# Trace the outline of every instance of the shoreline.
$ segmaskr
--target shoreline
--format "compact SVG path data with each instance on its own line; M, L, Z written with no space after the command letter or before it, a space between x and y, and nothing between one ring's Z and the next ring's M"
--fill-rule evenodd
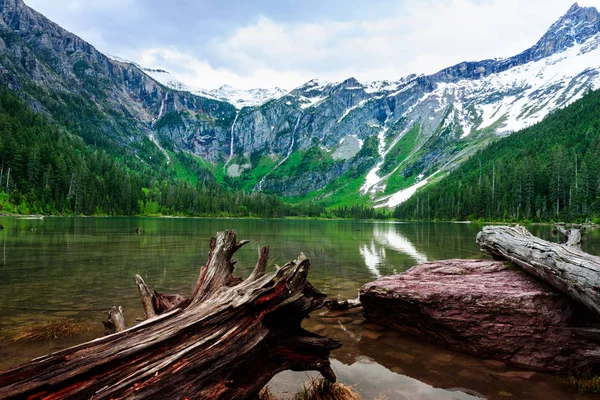
M42 220L46 218L150 218L173 219L219 219L260 220L325 221L357 221L391 223L407 224L408 223L439 223L491 225L516 225L539 226L546 226L558 224L579 225L582 227L595 227L600 225L592 222L538 221L534 222L516 221L510 221L462 220L458 221L448 220L406 220L390 218L382 219L363 219L334 217L330 218L324 217L312 217L288 216L272 218L268 218L255 216L192 216L170 215L83 215L23 214L0 213L0 217L12 217L20 219Z

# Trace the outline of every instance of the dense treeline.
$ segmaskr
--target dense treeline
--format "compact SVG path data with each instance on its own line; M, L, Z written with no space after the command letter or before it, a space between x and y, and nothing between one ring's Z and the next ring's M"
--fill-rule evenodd
M342 206L338 207L331 211L334 216L339 218L358 219L385 219L390 218L390 213L385 209L376 209L370 206L356 205L351 205L347 206Z
M409 200L395 209L394 217L402 219L470 219L530 221L564 220L576 221L600 217L600 91L591 92L567 108L555 112L538 124L499 140L478 153L440 181L419 191Z
M339 216L335 211L326 212L322 206L311 204L289 206L273 195L228 190L217 184L211 172L186 153L177 154L171 165L150 165L145 160L134 157L124 151L120 154L109 154L100 148L86 144L82 139L51 123L44 117L31 111L15 94L7 90L0 90L0 213L33 213L63 215L79 214L90 215L159 215L271 217L298 216ZM343 210L344 215L360 215L359 210ZM188 179L179 179L177 175L184 175Z

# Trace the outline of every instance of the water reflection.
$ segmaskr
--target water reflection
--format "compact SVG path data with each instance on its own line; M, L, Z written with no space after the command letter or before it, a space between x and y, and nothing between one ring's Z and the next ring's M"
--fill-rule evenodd
M368 358L363 358L349 365L337 360L332 360L332 368L341 382L353 382L353 387L360 392L364 399L384 398L399 400L474 400L478 398L465 393L455 392L437 388L405 375L396 373ZM316 378L320 376L317 372L300 373L287 371L277 376L270 384L273 393L288 399L310 378Z
M383 224L373 224L372 237L369 244L363 243L359 245L359 251L369 271L371 271L375 278L379 278L383 275L378 267L386 263L386 249L390 249L403 255L407 256L416 264L427 262L427 256L416 249L412 242L404 235L400 231L403 224L394 224L387 223ZM393 273L399 273L395 268Z
M0 217L3 253L0 277L0 371L39 356L101 336L103 332L101 321L109 308L118 303L124 307L126 321L132 321L144 315L133 277L139 273L153 289L170 293L190 294L208 252L210 237L220 230L235 229L241 238L252 242L237 253L236 275L247 277L256 263L258 246L271 246L270 266L295 259L301 250L311 259L310 282L329 296L353 298L363 284L381 276L399 273L423 261L453 258L483 258L475 239L482 225L429 223L379 223L360 221L325 221L122 218L47 218L43 221ZM363 328L362 322L345 318L323 318L316 316L308 320L310 330L342 340L345 345L333 354L340 378L347 384L359 383L364 394L388 393L388 399L427 398L423 393L436 393L434 387L470 386L482 392L491 387L496 395L503 389L518 398L544 398L542 393L560 392L552 376L540 374L525 387L496 378L483 368L480 360L466 360L456 355L448 356L445 349L430 345L425 348L412 338L400 338L392 332L374 332ZM21 327L60 319L89 323L94 327L85 334L55 341L16 344L11 340ZM594 254L600 253L600 229L584 237L583 249ZM534 226L531 233L550 239L550 227ZM135 226L143 229L143 235L134 234Z
M365 264L372 273L376 278L380 278L382 275L377 267L382 264L386 257L385 250L384 246L376 246L374 240L371 240L370 246L363 244L360 245L359 251L361 255L364 259Z
M374 225L373 235L375 240L384 246L388 247L405 254L409 256L417 263L423 263L427 261L427 257L416 249L408 238L401 234L399 230L402 225L400 224L390 224L386 227L381 225Z

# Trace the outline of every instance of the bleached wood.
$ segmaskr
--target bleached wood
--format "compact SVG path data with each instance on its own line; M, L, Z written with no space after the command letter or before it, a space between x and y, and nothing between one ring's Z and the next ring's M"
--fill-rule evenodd
M155 294L155 304L168 304L159 300L167 299L174 307L167 310L160 309L157 316L126 330L46 356L0 374L0 399L64 399L121 399L125 398L148 399L254 399L267 382L276 374L284 370L318 370L329 380L336 381L329 362L330 351L340 346L338 342L301 329L301 322L310 312L323 306L326 297L306 281L311 262L302 256L298 260L289 262L275 273L265 273L268 249L262 249L256 268L250 278L243 281L233 275L233 254L247 242L236 240L235 231L224 231L213 238L207 264L201 268L196 287L192 295L182 300L176 296Z
M534 236L526 229L520 226L511 227L507 226L486 226L477 236L477 242L481 247L495 258L505 259L519 266L529 273L544 281L586 307L596 314L600 316L600 257L583 252L579 247L572 244L558 244L549 242ZM575 242L576 238L568 242Z

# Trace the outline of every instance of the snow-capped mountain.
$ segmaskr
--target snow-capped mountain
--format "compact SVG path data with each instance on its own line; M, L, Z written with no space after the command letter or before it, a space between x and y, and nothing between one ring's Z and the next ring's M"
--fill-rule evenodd
M269 89L247 89L249 90L238 89L228 85L224 85L217 89L210 90L193 88L178 80L165 70L159 69L141 68L145 73L162 84L170 88L181 91L186 91L196 95L212 99L226 102L233 105L238 109L245 107L255 107L260 106L269 101L277 99L288 93L285 90L277 87Z
M260 106L269 101L277 99L288 93L285 90L277 87L269 89L260 89L262 88L244 90L235 88L229 85L224 85L217 89L210 90L193 88L176 79L167 71L160 69L142 68L142 71L160 83L170 88L181 91L186 91L201 96L230 103L238 109L245 107L255 107Z
M268 89L250 89L248 90L238 89L228 85L225 85L220 88L208 91L208 94L217 99L233 104L236 108L240 109L244 107L254 107L262 105L268 101L278 99L287 94L286 90L277 87Z
M334 154L346 138L354 137L359 140L345 143L360 143L360 147L349 152L356 156L370 137L376 141L377 157L363 176L360 194L372 196L379 206L394 206L408 198L417 188L426 184L433 174L442 173L496 137L509 134L538 122L555 109L564 107L584 95L587 91L600 88L600 15L595 8L584 8L575 3L546 33L534 46L513 57L461 63L430 75L412 75L393 81L360 82L353 78L340 82L327 82L314 79L286 94L282 92L265 97L275 100L264 107L251 110L237 117L230 131L229 156L257 153L274 154L286 159L292 152L310 148L317 140L319 148ZM284 182L270 178L270 174L261 180L261 189L292 195L322 188L325 184L366 161L351 158L339 161L328 179L320 179L301 173ZM239 109L242 103L233 101L235 90L224 86L219 94L213 91L203 94L232 103ZM405 136L415 128L419 133L406 151L399 151L399 147L407 146ZM403 154L403 158L395 158L399 152Z
M200 96L222 101L229 103L240 109L244 107L254 107L259 106L271 100L277 99L289 93L285 90L277 87L268 89L258 88L245 90L235 88L229 85L224 85L217 89L210 90L199 88L195 88L184 83L177 79L169 72L165 70L142 67L138 64L129 60L109 54L105 55L112 59L119 62L134 65L153 79L167 87L180 91L186 91Z
M140 66L139 64L124 58L114 55L107 53L104 54L112 60L123 64L130 65L134 66L142 71L147 75L156 81L165 86L176 90L183 91L191 92L194 90L192 88L177 79L167 71L162 69L148 68Z
M162 69L141 68L143 72L158 82L170 88L180 91L194 92L194 90L187 85L173 77L169 72Z
M283 141L294 142L295 149L310 148L316 138L322 148L332 151L344 137L353 134L364 141L376 136L379 159L365 176L361 192L375 197L381 205L394 206L407 198L406 194L425 184L430 175L448 169L496 136L505 135L538 122L555 109L564 107L584 95L587 91L600 88L600 15L595 8L584 8L574 4L533 47L513 57L462 63L429 76L409 76L394 82L361 83L352 78L340 83L309 81L278 101L280 105L291 108L295 117L285 121L289 133ZM233 133L241 139L237 152L244 151L251 153L272 141L245 136L245 132L267 129L256 126L256 116L248 115L237 120ZM301 186L267 180L262 187L296 196L304 190ZM394 160L406 134L413 129L418 129L418 135L403 158ZM389 193L387 189L390 180L399 180L398 175L416 186ZM274 121L265 123L273 128L272 140L278 141L278 124ZM303 179L309 190L318 188L314 180ZM289 152L282 143L281 150L272 150L274 145L270 143L269 152ZM343 174L347 168L337 169ZM246 120L254 123L247 125Z
M117 57L108 58L80 38L68 32L25 5L22 0L7 0L0 3L0 81L22 94L34 108L74 126L86 126L80 133L83 137L90 128L109 143L131 148L133 152L147 151L148 138L157 145L166 144L174 151L190 152L232 173L227 179L245 190L261 190L286 196L301 196L313 191L311 198L324 199L343 190L344 198L370 196L379 206L393 206L409 197L418 188L439 177L484 146L492 144L497 138L538 122L552 111L565 106L592 90L600 89L600 14L596 8L574 5L530 48L512 57L460 63L430 75L412 75L393 81L360 82L353 78L340 82L326 82L315 79L289 92L279 89L239 90L226 86L211 91L188 87L163 70L147 69Z

